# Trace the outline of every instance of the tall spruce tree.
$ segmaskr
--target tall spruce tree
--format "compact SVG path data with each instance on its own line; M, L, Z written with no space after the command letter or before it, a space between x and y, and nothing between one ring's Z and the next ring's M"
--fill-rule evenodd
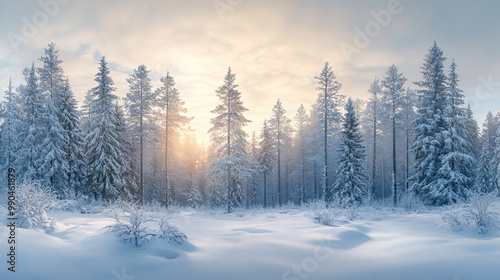
M301 104L296 113L295 118L296 125L295 146L297 150L296 153L299 159L298 162L300 166L298 190L299 194L299 204L305 203L306 199L306 144L307 146L306 139L306 131L309 121L309 117L305 108L302 104Z
M447 124L445 116L447 93L447 85L446 77L443 71L443 63L445 59L442 50L438 47L435 41L425 58L422 68L423 80L415 83L422 89L417 91L418 95L418 105L417 116L414 122L415 132L415 141L412 147L415 156L414 173L410 179L412 183L412 190L418 195L422 197L428 202L437 205L448 203L450 198L447 191L442 189L438 181L438 171L441 167L441 160L443 156L443 148L444 144L443 133L447 128Z
M121 160L124 156L117 145L121 140L116 125L117 121L114 107L114 103L117 98L113 93L115 89L105 57L101 58L95 80L99 84L92 91L93 100L90 106L89 131L85 138L88 149L85 155L86 162L89 171L88 176L88 184L90 191L94 194L96 198L101 198L105 200L117 198L120 194L121 177L120 179L122 167Z
M318 85L317 89L319 93L315 106L318 114L318 129L321 131L323 155L323 183L324 199L329 204L331 196L329 177L330 177L329 172L330 167L328 165L329 161L328 152L331 141L329 138L331 138L335 132L335 129L340 121L341 115L339 108L344 101L344 97L337 92L341 89L341 84L337 80L328 62L326 62L324 67L319 76L315 77L318 81Z
M364 166L365 156L365 147L363 144L362 136L359 130L359 122L356 116L352 101L349 97L345 107L346 111L343 122L342 139L339 145L340 163L336 180L333 186L334 200L344 206L351 206L359 204L368 195L367 188L367 172Z
M171 188L169 180L170 172L169 172L171 168L173 144L175 137L192 119L184 115L188 110L184 107L185 103L180 97L179 92L175 86L174 78L167 72L166 76L161 78L161 86L156 90L156 94L159 98L158 102L163 112L164 131L165 159L165 176L165 201L167 208L169 201L169 188Z
M403 106L403 101L402 97L404 84L406 80L402 73L399 73L397 68L395 65L391 65L386 72L386 76L382 82L383 90L383 95L382 102L387 109L390 118L392 122L392 190L394 207L397 203L397 184L396 143L396 123L400 116L400 112Z
M283 187L282 165L282 160L285 155L286 143L289 137L288 133L287 128L290 124L290 119L286 115L286 111L283 106L279 98L273 109L273 115L269 123L269 126L277 155L276 156L277 164L276 162L277 174L277 184L278 188L277 197L279 206L281 206L284 200L285 194Z
M76 192L83 192L83 187L85 183L86 169L83 150L84 146L84 142L83 135L81 131L80 116L77 106L77 102L72 91L68 80L66 80L65 86L63 89L60 102L61 116L61 123L66 142L64 146L65 156L68 166L66 178L67 178L67 187Z
M145 143L147 140L150 132L152 131L153 127L151 123L153 107L156 101L156 96L152 91L151 81L149 77L149 71L144 64L138 67L127 81L129 85L129 92L127 93L127 97L131 129L134 139L134 144L138 147L139 173L139 191L138 195L139 203L143 206L144 188L144 165Z
M216 92L220 102L212 112L216 115L210 122L212 126L209 130L211 142L210 154L211 156L211 162L208 172L210 174L213 188L220 186L225 186L226 190L226 200L225 207L227 213L232 212L233 207L242 201L242 181L248 176L249 172L247 161L246 147L247 145L246 134L243 129L250 121L244 117L243 113L247 111L241 99L241 94L237 89L238 85L235 84L235 75L229 68L223 84Z
M368 91L370 95L367 106L367 113L368 117L372 119L371 127L372 145L372 149L371 184L370 195L375 199L376 191L377 159L377 138L379 131L378 125L380 121L379 114L381 99L382 88L378 79L375 79L370 86Z
M438 174L438 187L436 196L441 197L442 203L450 203L455 202L462 198L466 198L467 190L471 188L474 182L474 175L476 162L473 153L473 148L469 140L468 132L465 125L465 112L464 108L460 107L464 104L462 91L458 86L458 75L456 72L456 65L453 59L450 67L446 103L444 114L447 125L446 129L443 133L444 142L443 149L443 155L441 161L441 165Z
M43 117L45 99L39 88L34 65L34 62L31 68L28 72L26 86L22 87L21 93L22 107L23 114L21 115L19 128L18 130L19 148L15 164L18 169L18 177L22 179L40 180L42 176L40 167L43 163L44 158L42 158L43 141L46 137L46 131L44 126Z
M0 116L2 122L0 125L0 165L2 177L0 181L4 186L7 186L7 173L9 168L13 168L16 169L15 162L17 156L18 146L18 129L21 125L20 120L20 104L19 96L13 91L12 80L10 79L7 91L5 91L5 102L3 102L4 109Z
M260 137L258 160L262 171L263 177L263 205L266 209L268 205L267 201L268 191L268 185L267 180L269 172L272 172L273 163L275 159L274 145L273 145L271 136L271 132L268 125L268 121L264 119L264 122Z

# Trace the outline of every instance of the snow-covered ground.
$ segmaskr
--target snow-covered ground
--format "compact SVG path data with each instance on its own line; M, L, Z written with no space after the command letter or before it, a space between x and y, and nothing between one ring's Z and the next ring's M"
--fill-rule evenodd
M57 228L50 232L22 229L17 229L17 273L7 271L6 259L8 230L4 218L0 219L0 251L3 255L0 276L1 280L83 280L114 279L118 280L195 279L242 279L254 280L277 279L444 279L500 279L500 232L495 229L484 235L479 234L473 229L454 231L447 228L440 216L440 209L434 209L420 213L408 213L397 209L384 208L362 210L353 221L339 216L331 227L313 223L310 211L298 209L282 210L252 210L248 212L241 210L231 214L224 214L219 211L179 210L169 214L171 223L186 233L188 241L180 245L157 240L138 248L118 242L117 238L102 228L115 222L107 214L84 214L68 212L52 212L48 214L57 220ZM6 217L5 208L0 208L0 217ZM158 218L166 213L150 213Z

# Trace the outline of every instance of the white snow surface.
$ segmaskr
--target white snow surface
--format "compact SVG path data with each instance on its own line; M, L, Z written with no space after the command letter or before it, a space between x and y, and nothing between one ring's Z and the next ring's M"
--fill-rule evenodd
M482 279L500 279L500 230L494 229L482 236L473 229L466 228L462 231L451 231L442 221L439 208L417 213L409 213L399 209L387 208L368 208L360 210L353 222L342 216L338 216L333 227L313 223L310 211L304 209L242 210L227 214L214 210L201 211L182 209L167 213L157 212L149 213L157 218L166 215L170 216L170 223L180 228L188 237L188 241L180 245L158 240L153 241L139 248L119 242L115 236L103 229L115 221L107 214L84 214L69 212L49 212L49 216L57 219L57 228L47 233L41 230L17 229L16 273L8 271L6 261L8 229L5 218L0 218L0 251L3 257L0 272L0 280L85 280L110 279L114 280L199 279L239 279L243 280L288 279L298 280L311 279ZM0 217L6 217L6 209L0 206Z

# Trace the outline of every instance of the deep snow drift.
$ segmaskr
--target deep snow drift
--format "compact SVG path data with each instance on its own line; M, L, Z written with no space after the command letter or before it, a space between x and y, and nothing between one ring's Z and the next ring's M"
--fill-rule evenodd
M277 279L496 279L500 274L500 233L496 228L483 235L479 234L472 228L466 228L462 231L451 230L443 223L440 213L443 209L433 209L417 213L409 213L400 209L384 208L360 209L352 221L339 214L334 221L334 226L327 226L314 223L311 218L311 211L301 209L259 210L239 210L235 213L227 214L213 210L200 211L176 208L173 213L151 212L152 216L170 215L170 223L180 228L188 237L188 241L180 245L159 240L155 240L139 248L119 242L115 236L103 229L115 221L107 214L84 214L69 212L51 212L48 214L57 220L57 228L46 233L40 230L17 229L17 273L9 272L4 260L0 272L0 279L46 280L113 279L117 280L194 279L243 279L254 280ZM1 218L0 249L5 261L7 249L5 218ZM0 208L0 217L6 217L5 208Z

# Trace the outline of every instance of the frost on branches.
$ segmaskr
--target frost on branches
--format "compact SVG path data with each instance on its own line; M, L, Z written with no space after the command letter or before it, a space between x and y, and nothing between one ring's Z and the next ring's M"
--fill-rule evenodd
M243 195L243 181L251 171L248 166L246 149L247 143L246 139L247 135L243 129L250 121L244 117L243 113L247 111L241 100L241 94L237 89L238 85L235 84L235 76L229 68L223 85L216 92L221 103L212 111L216 116L210 120L212 126L208 132L211 136L210 159L211 163L208 169L208 175L211 181L211 189L209 192L212 203L218 206L225 202L226 212L232 212L233 207L241 203Z

